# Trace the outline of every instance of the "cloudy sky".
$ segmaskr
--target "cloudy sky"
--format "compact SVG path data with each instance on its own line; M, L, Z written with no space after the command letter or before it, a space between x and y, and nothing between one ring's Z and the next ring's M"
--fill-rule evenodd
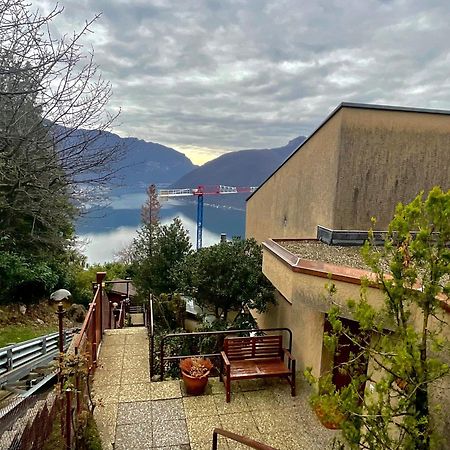
M93 43L97 61L105 77L113 83L114 95L111 106L123 110L115 132L123 136L133 136L171 146L186 153L196 163L202 163L224 152L247 148L265 148L283 145L296 136L310 134L339 102L346 101L450 109L450 2L444 0L173 0L59 0L65 11L54 24L59 33L67 33L80 27L84 20L98 13L103 13L86 42ZM49 0L36 0L33 4L48 8Z

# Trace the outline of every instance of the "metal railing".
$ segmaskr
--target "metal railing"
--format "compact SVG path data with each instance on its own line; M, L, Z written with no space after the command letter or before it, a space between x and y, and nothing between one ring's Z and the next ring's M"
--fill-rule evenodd
M145 317L144 321L147 326L150 344L149 347L149 358L150 376L150 380L155 374L155 357L154 359L155 351L155 342L154 323L153 300L152 293L149 296L148 306L145 307Z
M174 333L163 336L160 343L160 380L163 381L165 369L164 367L164 363L169 361L180 360L185 358L198 356L210 358L220 356L219 352L214 353L190 355L177 355L165 356L164 347L167 340L177 338L191 338L203 336L217 336L238 335L244 333L257 333L278 332L287 332L289 336L289 342L288 349L290 353L292 350L292 331L288 328L283 327L279 328L249 329L240 329L220 331L191 332L181 333Z
M239 435L235 433L219 428L215 428L213 432L212 450L218 450L218 434L228 438L252 448L259 450L277 450L277 449L268 445L261 443L250 438L245 436Z
M0 386L19 379L26 375L29 371L38 365L43 365L50 362L58 352L58 332L50 334L9 346L0 348ZM74 329L68 329L64 331L64 347L66 348L74 334Z

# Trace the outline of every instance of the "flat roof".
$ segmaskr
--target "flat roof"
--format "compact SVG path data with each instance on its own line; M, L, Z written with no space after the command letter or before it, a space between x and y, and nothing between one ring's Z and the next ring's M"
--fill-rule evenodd
M320 241L311 239L311 240L302 239L300 240L276 240L277 243L290 252L303 260L319 261L331 264L350 267L370 271L370 267L365 262L362 255L360 246L349 246L329 245ZM388 270L387 264L384 270Z
M343 108L368 109L374 110L407 112L416 113L434 114L445 115L450 115L450 110L445 110L409 107L386 105L369 104L352 102L341 102L309 136L300 144L298 148L293 151L280 166L265 179L256 190L252 192L246 200L247 201L279 170L308 142L333 116Z

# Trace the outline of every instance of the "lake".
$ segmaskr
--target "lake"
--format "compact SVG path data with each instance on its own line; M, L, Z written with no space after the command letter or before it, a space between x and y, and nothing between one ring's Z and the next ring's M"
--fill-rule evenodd
M77 228L81 250L87 257L89 264L111 261L120 250L131 243L140 225L140 207L145 201L147 195L138 193L113 198L109 207L99 211L92 212L78 221ZM205 204L204 209L203 232L203 246L209 246L219 242L221 233L226 233L228 238L245 235L245 211L221 207L210 206ZM175 217L179 217L187 230L194 248L196 244L196 220L197 206L196 201L181 201L171 199L161 205L160 218L163 224L171 222Z

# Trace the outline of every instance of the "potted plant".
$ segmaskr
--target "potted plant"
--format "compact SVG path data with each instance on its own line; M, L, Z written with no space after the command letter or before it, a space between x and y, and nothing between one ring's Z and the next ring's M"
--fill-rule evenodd
M322 395L312 399L311 403L316 414L323 426L329 429L342 429L342 423L345 421L346 417L341 410L337 401L336 397L331 395Z
M318 391L310 397L310 403L323 426L329 429L342 429L342 424L346 418L345 414L342 410L339 400L339 396L334 385L333 385L330 374L326 374L319 379L318 387ZM309 373L305 373L306 377L309 379L312 375Z
M213 365L210 360L198 357L184 358L180 363L180 367L187 393L193 395L201 395L205 389L208 381L208 377Z

